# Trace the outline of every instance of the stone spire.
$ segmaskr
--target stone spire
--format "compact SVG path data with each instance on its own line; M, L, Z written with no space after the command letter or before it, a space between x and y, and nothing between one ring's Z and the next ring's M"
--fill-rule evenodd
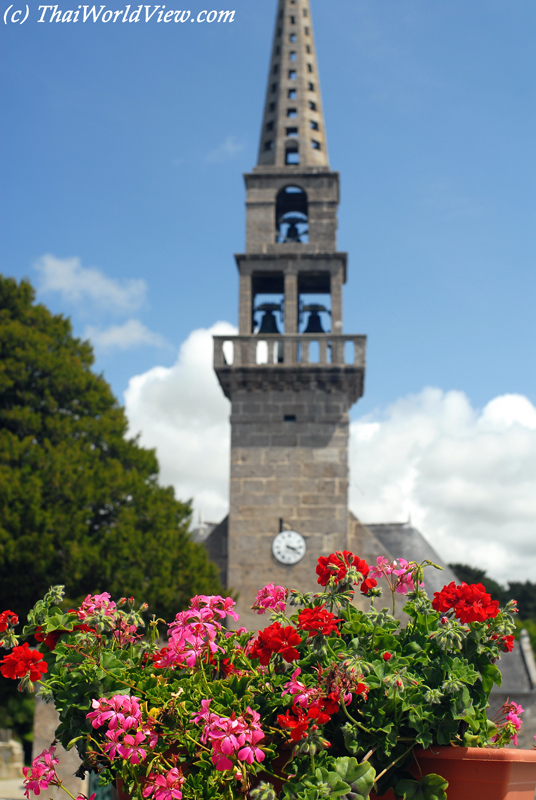
M257 167L281 167L286 165L329 168L317 62L310 9L310 0L279 0L277 11Z

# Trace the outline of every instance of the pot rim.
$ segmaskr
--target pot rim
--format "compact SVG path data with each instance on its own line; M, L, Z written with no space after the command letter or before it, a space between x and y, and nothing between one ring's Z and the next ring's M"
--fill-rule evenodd
M425 749L419 748L415 748L414 754L417 759L432 759L438 757L447 760L469 760L515 762L536 762L536 748L531 750L515 748L485 748L445 746L433 745L429 748Z

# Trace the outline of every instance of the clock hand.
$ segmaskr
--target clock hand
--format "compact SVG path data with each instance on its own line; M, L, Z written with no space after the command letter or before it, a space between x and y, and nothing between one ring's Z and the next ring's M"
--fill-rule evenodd
M286 549L289 549L294 551L295 552L299 552L299 548L297 548L291 545L287 544L286 547Z

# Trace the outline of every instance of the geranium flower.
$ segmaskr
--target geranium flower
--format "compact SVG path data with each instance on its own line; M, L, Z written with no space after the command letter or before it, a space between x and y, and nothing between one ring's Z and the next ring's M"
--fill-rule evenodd
M28 799L31 792L38 796L41 790L47 789L51 783L56 784L58 781L55 766L59 761L55 754L55 747L53 746L48 749L43 750L41 754L33 759L31 768L23 767L24 782L26 786L24 794Z
M368 595L371 590L377 586L377 581L373 578L365 578L360 586L360 590L364 595Z
M16 646L11 653L5 656L0 662L0 672L4 677L14 679L22 678L29 674L30 681L39 681L43 675L47 672L48 668L47 664L42 659L42 655L39 651L30 649L29 645L25 641L24 645Z
M19 622L18 616L13 612L9 610L0 613L0 632L6 631L8 627L15 627Z
M86 715L88 719L92 721L93 728L97 728L107 723L110 730L114 730L118 728L125 730L132 728L137 728L141 719L140 699L136 697L127 695L116 695L109 699L103 697L99 700L92 699L93 710Z
M291 741L297 741L305 736L310 720L307 714L301 709L293 707L293 710L296 716L292 716L288 709L285 715L278 715L277 719L280 726L288 728L291 730Z
M257 611L258 614L263 614L268 610L276 610L285 612L287 591L284 587L275 585L271 583L261 589L258 593L254 603L252 609Z
M436 611L443 612L453 609L455 616L463 623L480 622L496 617L499 611L499 601L493 601L481 583L469 585L463 582L459 587L452 582L439 592L435 592L432 606Z
M52 631L45 635L43 631L42 626L38 626L38 627L34 635L35 639L39 642L43 642L52 652L54 650L61 636L64 631L60 630L56 630Z
M154 793L154 800L181 800L182 796L181 788L185 780L180 769L173 767L164 775L151 772L147 779L147 784L144 788L142 793L144 798L147 798Z
M346 575L348 566L352 564L354 557L352 553L347 551L333 553L327 557L319 557L316 572L318 576L317 582L322 586L326 586L331 578L334 578L335 583L339 583Z
M102 615L111 618L115 616L117 606L115 602L111 601L109 592L105 592L93 596L88 594L77 611L78 618L83 621L89 617L93 617L98 615Z
M119 744L116 750L123 759L133 764L138 764L146 758L146 750L139 745L145 742L146 737L145 733L141 731L137 731L134 735L130 734L126 734L123 739L123 743Z
M298 629L309 632L309 638L320 634L327 635L333 632L337 635L341 635L336 625L343 620L336 618L334 614L326 611L324 604L313 608L305 608L299 612L298 623Z
M276 622L258 633L258 638L254 641L249 654L251 658L259 659L261 665L266 666L269 662L271 657L274 652L278 653L288 662L295 660L299 657L299 653L296 649L297 645L301 644L301 638L294 628L291 626L282 627L280 623Z
M311 696L317 693L318 690L314 688L309 688L299 681L298 678L301 673L301 670L298 666L293 673L290 681L285 684L282 695L289 693L294 696L293 703L305 707L308 705Z

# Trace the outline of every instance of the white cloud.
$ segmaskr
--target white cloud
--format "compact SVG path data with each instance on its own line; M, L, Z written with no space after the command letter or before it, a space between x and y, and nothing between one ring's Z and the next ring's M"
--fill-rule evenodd
M460 561L480 566L498 580L533 579L536 562L536 410L527 398L517 395L503 395L490 401L481 412L473 409L464 393L427 388L417 395L398 400L378 419L365 418L352 423L350 458L352 469L350 506L364 522L405 521L410 514L412 522L423 531L447 561Z
M145 299L147 288L145 281L141 279L130 279L120 282L110 278L98 269L83 267L78 257L60 259L50 254L45 254L36 262L35 267L40 274L39 291L44 292L56 292L61 294L64 299L75 304L89 300L99 304L101 308L123 313L132 311L139 308Z
M229 161L245 150L246 145L231 134L215 149L205 156L205 161L213 163L217 163Z
M104 329L99 329L93 326L86 326L84 337L89 338L95 347L105 350L117 349L124 350L142 346L150 346L162 348L171 346L164 337L150 330L137 319L129 319L124 324L112 326Z
M125 394L125 404L131 434L141 432L141 442L144 446L156 447L161 469L161 483L175 487L177 497L183 499L195 498L196 512L202 511L205 519L217 522L226 515L228 508L229 456L230 436L229 421L230 405L221 390L212 367L213 334L234 334L237 330L227 322L218 322L210 328L193 331L181 347L176 364L170 368L156 367L145 373L132 378Z
M408 515L447 561L461 561L481 567L498 580L534 579L536 551L536 409L525 396L505 395L493 399L481 411L473 408L464 393L427 388L418 394L397 400L382 413L361 418L351 424L350 455L351 476L350 507L364 522L407 521ZM218 323L209 330L195 330L182 346L177 363L169 369L158 367L131 380L125 398L131 433L142 432L143 445L157 448L163 484L174 484L178 498L194 498L196 510L202 510L206 520L219 521L228 511L229 438L229 404L222 393L212 368L212 333L234 333L229 323Z

